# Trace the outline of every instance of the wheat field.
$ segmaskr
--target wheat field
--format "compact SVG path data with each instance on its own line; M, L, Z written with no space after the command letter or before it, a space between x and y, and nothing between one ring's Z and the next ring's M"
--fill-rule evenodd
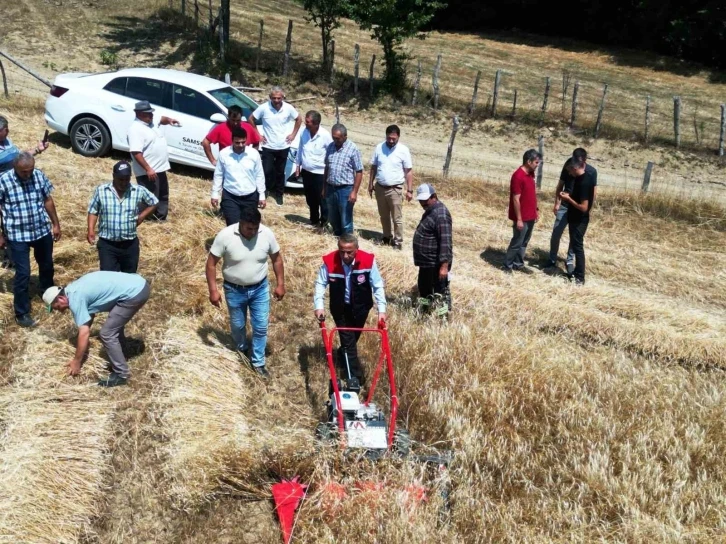
M298 475L311 486L296 521L292 542L446 543L607 541L612 542L717 542L726 534L726 427L726 211L716 204L602 189L587 236L588 282L582 289L540 272L506 277L498 268L510 236L505 193L501 186L463 179L431 179L453 215L455 254L452 285L455 312L448 322L416 316L409 304L416 279L409 242L421 208L406 204L404 251L373 245L379 226L374 202L365 197L354 208L362 248L375 252L387 286L392 347L401 405L398 421L409 429L416 448L452 449L450 508L443 519L437 480L417 463L392 459L378 463L355 462L314 441L314 426L324 415L326 376L319 333L312 311L313 282L321 255L335 247L334 238L315 234L303 225L306 213L303 195L289 194L284 207L264 210L263 221L276 233L284 255L288 295L271 306L268 365L274 377L268 384L259 380L231 353L227 313L208 304L204 276L207 243L224 224L208 210L209 177L197 170L173 168L169 223L141 225L141 272L152 284L152 298L127 328L132 376L129 386L101 392L94 381L106 371L99 339L92 336L90 357L78 379L64 376L64 366L73 354L74 329L69 316L45 313L35 298L36 331L21 330L12 321L11 272L0 271L0 377L0 542L158 543L280 542L270 491L271 483ZM116 156L89 160L72 153L66 140L54 139L55 144L37 162L53 182L64 238L55 246L56 280L62 285L97 267L97 252L85 242L85 209L94 185L108 179ZM42 105L30 99L2 103L11 116L14 141L30 144L42 121ZM528 256L539 261L547 247L553 216L545 212L534 233ZM368 365L374 364L375 341L364 340L361 350ZM427 501L411 500L410 489L425 485ZM549 208L549 195L542 194L544 211ZM344 486L343 499L330 491Z

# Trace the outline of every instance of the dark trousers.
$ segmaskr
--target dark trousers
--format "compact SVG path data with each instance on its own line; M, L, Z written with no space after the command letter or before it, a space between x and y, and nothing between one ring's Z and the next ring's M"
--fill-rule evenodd
M589 222L589 215L586 216L578 218L568 219L569 233L573 251L575 255L575 265L574 276L577 281L585 283L585 262L584 239Z
M53 236L49 234L39 239L31 242L17 242L8 240L7 246L15 266L15 274L13 286L14 298L14 309L16 317L21 317L30 313L31 308L29 292L30 270L30 249L33 249L34 257L39 269L39 285L41 294L48 288L54 286L53 245Z
M358 357L357 342L362 332L348 331L339 331L340 345L337 356L338 368L343 377L348 377L348 368L350 368L350 375L359 379L361 386L365 381L365 372ZM364 328L369 312L362 316L355 317L351 305L345 304L343 314L333 315L336 327L345 327ZM346 354L347 356L347 366L346 363Z
M138 268L140 249L138 237L132 240L114 241L99 238L97 244L101 271L109 271L129 273L136 273Z
M513 236L508 247L505 259L505 267L509 269L517 269L524 266L524 257L526 249L531 237L535 220L525 222L522 230L517 229L516 222L513 222Z
M315 174L303 169L301 171L306 201L310 212L310 222L314 225L319 223L323 224L327 222L328 211L326 199L322 198L322 193L324 181L324 174Z
M239 196L234 195L223 189L220 208L225 219L227 227L233 224L239 223L241 214L241 210L245 207L250 207L257 208L259 200L259 194L257 190L248 195Z
M439 280L439 267L420 267L418 277L418 286L419 296L429 300L432 304L438 295L447 306L450 312L452 305L448 278L443 280ZM431 309L433 305L429 304L426 308Z
M266 187L266 192L272 196L279 196L284 193L285 185L285 171L289 150L289 148L278 150L272 150L263 147L261 150L261 158L265 177Z
M169 194L169 188L167 176L167 172L157 172L157 181L151 181L146 175L142 176L137 176L136 180L138 184L143 186L151 192L158 198L159 202L153 216L153 218L160 220L165 220L168 214Z

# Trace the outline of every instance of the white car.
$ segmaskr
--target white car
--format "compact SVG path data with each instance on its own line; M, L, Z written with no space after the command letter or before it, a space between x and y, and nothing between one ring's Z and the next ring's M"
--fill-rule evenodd
M148 100L155 109L155 117L167 116L178 120L181 127L161 126L168 144L170 161L209 170L214 169L200 144L214 124L226 121L227 107L234 105L241 106L245 120L259 106L254 100L231 86L211 78L175 70L150 68L134 68L99 74L75 73L60 74L55 79L45 105L45 120L49 127L70 137L73 150L84 156L97 157L106 154L111 148L128 152L127 132L135 117L134 106L137 101ZM291 147L286 168L286 186L299 188L303 186L293 178L300 132ZM213 144L213 154L217 155L217 145Z

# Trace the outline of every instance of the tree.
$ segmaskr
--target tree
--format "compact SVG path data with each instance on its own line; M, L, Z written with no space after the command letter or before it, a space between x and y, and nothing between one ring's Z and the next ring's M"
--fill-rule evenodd
M379 42L384 51L385 82L390 91L394 93L399 93L403 91L406 76L405 63L406 57L399 49L401 44L407 39L415 36L422 39L426 36L421 31L432 19L436 11L446 6L446 3L438 0L348 0L349 8L349 16L357 22L361 29L371 31L371 36Z
M309 15L305 18L307 22L311 22L320 28L321 32L323 59L323 68L327 74L332 70L331 61L331 44L333 31L340 26L340 18L347 14L347 4L345 0L298 0Z

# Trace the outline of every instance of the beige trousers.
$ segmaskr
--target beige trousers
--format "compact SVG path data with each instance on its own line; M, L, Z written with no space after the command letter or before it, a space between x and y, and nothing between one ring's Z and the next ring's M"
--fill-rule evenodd
M403 193L402 191L403 185L388 187L376 183L374 189L384 238L391 238L394 243L401 244L403 237L402 201ZM392 222L393 224L393 237L392 234Z

